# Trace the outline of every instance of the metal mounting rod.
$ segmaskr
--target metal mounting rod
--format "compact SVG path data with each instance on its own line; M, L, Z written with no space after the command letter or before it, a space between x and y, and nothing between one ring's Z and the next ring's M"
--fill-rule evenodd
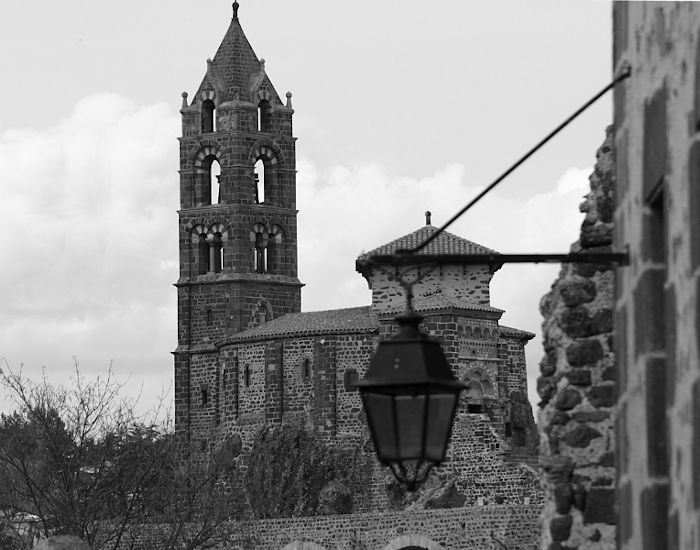
M457 255L449 254L420 256L412 254L407 252L388 255L374 255L362 260L357 261L358 266L364 264L369 266L411 264L411 265L428 264L488 265L495 265L499 266L506 263L598 263L624 265L629 265L629 254L625 252L597 252L538 254L465 254Z
M543 146L581 114L617 84L631 76L631 69L629 65L625 65L617 77L585 103L527 152L451 218L435 232L414 248L397 251L399 253L416 253L423 249L443 232L455 221L487 194Z

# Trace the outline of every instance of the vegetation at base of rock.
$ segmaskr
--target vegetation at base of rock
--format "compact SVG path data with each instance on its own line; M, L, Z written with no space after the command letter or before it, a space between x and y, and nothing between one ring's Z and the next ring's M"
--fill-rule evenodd
M308 516L330 514L345 514L353 512L353 496L361 493L363 489L360 485L361 473L367 469L360 446L330 447L312 432L288 423L277 426L265 426L257 432L250 455L245 478L245 486L249 504L256 518L274 518Z

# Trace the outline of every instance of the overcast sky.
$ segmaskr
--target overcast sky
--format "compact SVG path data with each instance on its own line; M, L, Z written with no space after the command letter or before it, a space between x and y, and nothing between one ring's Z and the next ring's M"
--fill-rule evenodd
M142 393L142 408L150 406L172 385L172 351L176 346L176 322L178 151L180 93L195 91L231 20L231 1L125 0L118 2L78 0L26 0L5 5L0 23L0 218L5 228L0 234L0 358L36 377L44 366L50 380L68 382L75 356L86 375L104 374L110 363L131 394ZM369 304L370 292L353 265L356 255L421 227L425 209L433 211L433 223L438 226L611 78L611 3L599 0L463 2L452 0L377 0L373 2L241 0L239 20L279 94L292 91L297 135L300 278L305 284L301 306L307 311ZM596 154L611 118L611 100L608 95L449 230L500 252L564 252L576 238L582 217L578 210ZM492 284L492 305L507 310L501 322L539 334L527 347L532 399L541 354L539 299L549 289L558 267L509 265L497 272Z

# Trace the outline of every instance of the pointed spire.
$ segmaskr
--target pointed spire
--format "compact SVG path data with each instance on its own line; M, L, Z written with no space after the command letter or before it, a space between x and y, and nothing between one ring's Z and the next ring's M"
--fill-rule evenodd
M218 100L223 102L231 100L233 88L238 86L240 101L254 101L253 96L258 86L265 81L268 88L272 87L265 73L264 61L259 60L245 35L238 18L238 1L232 3L234 16L224 37L212 60L208 65L207 76L194 96L199 97L203 89L208 85L214 85ZM276 93L271 90L273 97L273 101L278 104L283 102Z

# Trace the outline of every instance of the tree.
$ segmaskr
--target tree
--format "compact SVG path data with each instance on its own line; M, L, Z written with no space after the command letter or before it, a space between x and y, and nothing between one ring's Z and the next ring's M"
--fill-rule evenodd
M135 403L119 396L122 385L115 382L110 368L107 376L88 381L77 368L68 386L53 386L45 378L35 383L9 368L6 362L0 372L0 381L16 405L14 412L0 415L0 513L4 519L2 533L14 526L13 544L20 549L32 547L33 532L18 528L17 518L32 518L42 537L60 534L76 535L89 543L94 550L111 550L146 546L156 523L160 547L192 550L207 547L215 540L217 524L231 516L231 495L222 479L235 477L235 468L226 458L224 445L215 446L205 461L195 464L181 459L182 450L169 425L135 414Z

